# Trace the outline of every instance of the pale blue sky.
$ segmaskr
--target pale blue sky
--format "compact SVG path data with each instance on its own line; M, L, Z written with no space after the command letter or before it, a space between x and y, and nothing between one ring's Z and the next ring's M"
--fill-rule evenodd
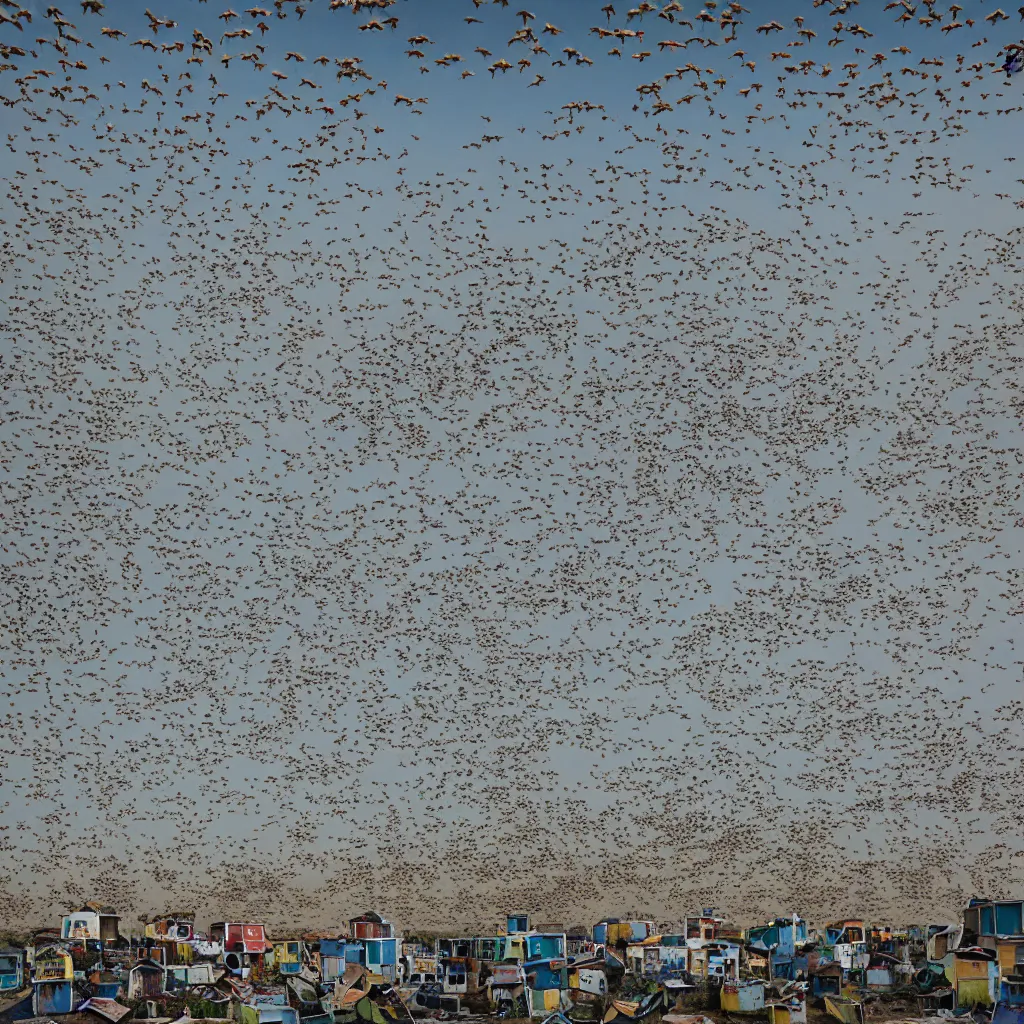
M303 20L270 18L265 71L216 59L257 43L226 40L202 66L128 44L222 34L218 5L184 3L169 12L181 25L153 34L136 5L108 2L103 20L66 11L82 37L84 105L45 95L64 76L51 46L24 65L57 72L26 103L5 108L2 368L5 602L1 918L22 924L54 919L61 902L96 895L133 914L188 902L204 918L250 912L276 925L335 923L370 905L406 924L488 924L513 904L571 923L630 908L670 920L711 901L742 920L794 909L811 916L948 917L966 895L1018 887L1019 785L1020 446L1017 150L1019 82L994 74L952 94L964 130L943 129L935 88L897 70L928 59L994 61L1011 34L898 28L866 3L850 12L876 36L830 48L827 8L787 4L755 9L735 46L660 53L653 41L692 35L646 16L645 61L609 58L589 26L606 23L598 3L536 3L536 26L552 20L595 65L489 75L477 43L517 61L514 7L408 0L395 33L355 30L365 19L312 2ZM798 88L834 89L844 63L885 52L904 107L864 104L837 124L838 98L789 109ZM711 116L690 72L662 95L696 98L657 118L632 110L638 86L690 61L728 73ZM771 55L801 11L818 37L806 52L832 76L791 75L781 98ZM255 114L274 70L336 112ZM311 61L360 54L377 93L343 109L336 101L360 90ZM428 75L403 53L416 33L429 34ZM576 115L566 139L563 104L585 100L605 108ZM751 29L774 17L789 27L769 41ZM22 42L48 34L42 4ZM100 39L99 25L124 28L127 39ZM432 60L449 51L466 58L446 70ZM413 115L394 96L429 99Z

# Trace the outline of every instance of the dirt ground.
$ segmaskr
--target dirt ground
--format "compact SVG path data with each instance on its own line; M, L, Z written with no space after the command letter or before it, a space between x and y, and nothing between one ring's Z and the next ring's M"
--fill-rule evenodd
M0 999L0 1024L7 1024L12 1021L23 1019L31 1016L31 988L27 987L12 993Z

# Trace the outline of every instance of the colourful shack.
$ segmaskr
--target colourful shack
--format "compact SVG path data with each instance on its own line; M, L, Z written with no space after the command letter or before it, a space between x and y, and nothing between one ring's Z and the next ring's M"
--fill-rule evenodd
M568 992L568 980L567 961L563 958L545 958L526 962L523 967L526 976L528 997L531 1017L544 1017L555 1011L569 1009L573 1004Z
M1001 978L1024 973L1024 900L972 900L964 912L963 942L993 951Z
M350 926L349 933L352 938L358 940L369 939L390 938L394 937L394 929L391 923L379 915L371 911L350 919Z
M509 936L520 934L524 934L532 930L531 925L530 914L523 912L513 912L506 915L506 935Z
M18 948L0 948L0 994L10 993L21 989L25 983L25 950Z
M298 975L309 958L309 953L305 943L300 939L289 939L285 940L276 940L272 942L274 964L281 976Z
M623 950L631 944L639 943L657 933L654 920L623 920L616 918L610 918L595 925L593 931L595 943L611 948L617 948Z
M760 1014L764 1012L765 1004L765 983L759 980L741 981L727 981L722 987L721 994L721 1009L726 1012L741 1014Z
M573 1021L602 1021L607 1004L608 996L608 987L603 956L593 956L570 961L567 966L568 982L568 998L572 1008L567 1011Z
M702 908L701 914L696 917L687 917L685 923L685 931L688 939L699 939L706 942L719 938L720 930L725 923L724 918L713 908Z
M998 1000L1000 984L999 970L995 951L974 947L954 951L954 987L956 994L956 1003L958 1007L969 1009L993 1007Z
M252 974L258 975L263 971L267 953L271 952L273 947L267 938L265 926L260 923L230 922L216 922L211 925L211 941L214 947L222 950L223 962L228 971L243 978L247 978Z
M823 944L822 953L840 964L846 972L866 969L869 961L867 946L867 929L864 921L859 919L849 919L828 924L825 929L825 939Z
M319 953L321 976L322 981L326 983L341 979L344 975L347 964L346 955L347 941L341 938L321 938L319 945Z
M530 1016L530 1004L526 986L526 973L520 964L495 964L486 982L491 1009L497 1016L504 1017L526 1018Z
M799 970L798 964L804 949L809 942L807 923L796 914L786 917L778 917L768 924L749 929L746 940L748 947L767 956L769 961L769 977L794 980ZM803 969L806 970L806 957L803 957Z
M71 1013L75 1004L73 963L70 953L59 945L48 945L35 950L32 974L33 995L32 1000L33 1013L36 1017Z
M62 919L61 935L62 939L82 939L99 941L106 945L115 945L119 940L119 916L114 908L90 901Z
M135 1000L156 998L162 995L165 990L165 974L163 965L153 958L143 958L136 962L131 968L128 973L127 994L129 999Z
M389 983L393 984L398 980L399 960L399 939L395 937L367 938L362 940L365 956L363 964L370 973L371 981L375 984Z
M184 914L167 914L145 922L143 942L151 958L165 965L179 965L191 963L195 954L194 944L196 937L194 926L194 915Z

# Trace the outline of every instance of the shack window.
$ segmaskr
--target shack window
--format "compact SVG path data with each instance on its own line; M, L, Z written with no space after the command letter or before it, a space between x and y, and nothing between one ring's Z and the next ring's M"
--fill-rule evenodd
M991 935L995 934L994 909L992 906L986 906L981 908L980 916L981 920L980 934L987 935Z
M287 943L287 951L289 955L297 955L299 951L298 943Z
M996 923L996 933L1000 935L1018 935L1022 933L1022 907L1021 903L998 904L995 909Z
M964 911L964 917L965 929L969 932L975 934L979 933L979 912L977 908L972 908Z

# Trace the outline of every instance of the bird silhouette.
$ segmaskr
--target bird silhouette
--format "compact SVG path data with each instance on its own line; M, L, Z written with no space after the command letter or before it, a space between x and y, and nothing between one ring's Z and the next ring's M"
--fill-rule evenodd
M4 880L0 908L5 928L30 930L92 894L134 916L186 903L212 920L252 916L278 933L333 926L382 901L410 929L490 928L510 906L542 907L554 918L627 913L668 921L715 902L742 924L797 906L814 919L948 920L974 892L1020 888L1019 770L1021 565L1019 124L1024 46L1002 8L832 0L752 11L738 3L536 6L349 0L187 11L85 0L61 9L6 0L0 9L0 78L4 123L1 303L4 434L0 437Z

